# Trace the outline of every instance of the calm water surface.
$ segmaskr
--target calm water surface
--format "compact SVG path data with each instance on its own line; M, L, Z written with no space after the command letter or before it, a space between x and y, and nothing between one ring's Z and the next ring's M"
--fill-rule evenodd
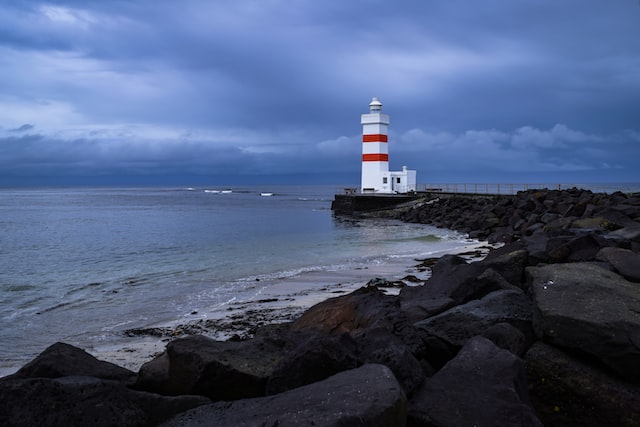
M261 290L257 283L268 283L323 270L341 271L423 257L437 252L457 250L470 243L464 236L450 231L419 225L380 220L349 220L334 217L330 209L335 187L289 186L262 188L233 188L231 193L217 193L223 188L78 188L0 189L0 369L23 363L57 340L83 346L101 343L117 338L124 329L174 321L196 310L224 307L229 301L250 300ZM260 196L265 191L274 192L273 196Z

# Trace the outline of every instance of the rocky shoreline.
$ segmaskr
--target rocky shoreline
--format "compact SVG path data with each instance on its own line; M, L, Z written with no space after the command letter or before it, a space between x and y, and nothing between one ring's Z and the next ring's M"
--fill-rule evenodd
M249 338L238 335L221 342L195 334L169 341L163 353L135 372L95 358L78 348L57 342L13 375L0 379L0 425L13 426L93 425L152 426L356 425L369 426L569 426L640 426L640 194L600 194L578 189L558 191L536 190L495 197L434 196L375 215L444 227L468 233L470 237L506 244L475 263L453 254L422 263L432 273L422 286L404 286L397 295L388 295L380 288L395 285L378 279L349 294L328 299L308 309L293 321L257 327Z

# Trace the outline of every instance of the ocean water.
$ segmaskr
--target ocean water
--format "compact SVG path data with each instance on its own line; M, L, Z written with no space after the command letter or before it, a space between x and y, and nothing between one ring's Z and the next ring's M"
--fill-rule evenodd
M462 249L471 243L465 236L449 230L385 220L357 220L335 217L329 207L337 188L327 186L233 187L231 192L219 192L220 188L56 188L0 189L0 372L5 373L29 360L53 342L62 341L86 348L121 338L123 330L173 322L201 313L223 310L231 302L256 300L267 286L321 272L331 272L337 279L344 272L361 271L363 284L380 268L413 264L415 259ZM261 196L264 191L274 192L273 196Z

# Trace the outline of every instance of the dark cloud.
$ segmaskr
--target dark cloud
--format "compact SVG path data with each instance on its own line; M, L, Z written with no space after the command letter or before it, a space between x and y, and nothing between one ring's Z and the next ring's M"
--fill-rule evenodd
M25 124L13 129L9 129L10 132L22 132L29 131L35 128L34 127L34 126L30 124Z
M301 0L294 6L282 0L248 0L209 2L205 0L113 2L53 1L45 3L23 0L2 2L0 14L0 175L77 174L283 174L313 173L358 175L360 144L359 117L373 95L381 98L392 122L391 160L394 168L405 164L418 169L419 177L464 180L487 178L513 180L527 177L571 174L601 180L640 180L633 161L640 153L637 120L640 104L640 7L635 0L539 2L535 0L470 2L464 1L369 1L323 2Z

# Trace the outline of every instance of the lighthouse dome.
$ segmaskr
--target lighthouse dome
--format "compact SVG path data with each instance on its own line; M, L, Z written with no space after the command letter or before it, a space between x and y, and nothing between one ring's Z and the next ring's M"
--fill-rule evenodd
M371 114L372 113L378 113L380 112L382 108L382 104L378 99L377 97L373 97L372 100L369 105Z

